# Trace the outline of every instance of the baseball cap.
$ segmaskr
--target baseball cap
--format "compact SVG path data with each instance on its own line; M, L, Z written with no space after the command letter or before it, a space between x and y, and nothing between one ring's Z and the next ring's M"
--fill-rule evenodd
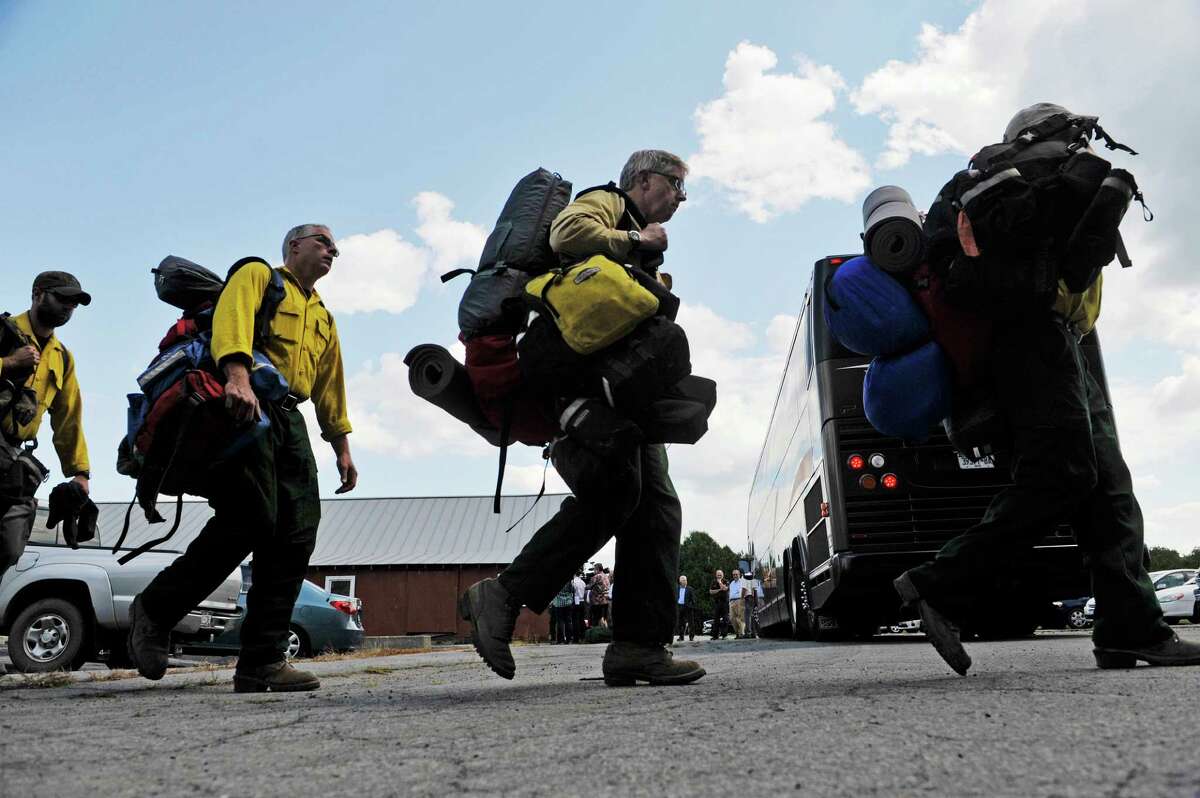
M77 278L72 274L61 271L47 271L38 274L33 283L33 288L46 291L51 291L65 298L77 298L80 304L89 306L92 296L83 290Z

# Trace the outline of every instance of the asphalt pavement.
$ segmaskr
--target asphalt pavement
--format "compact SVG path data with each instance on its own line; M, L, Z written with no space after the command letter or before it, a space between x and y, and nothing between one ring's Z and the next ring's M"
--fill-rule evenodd
M234 695L228 669L173 672L160 682L83 672L67 685L36 687L24 676L0 676L0 796L214 796L571 795L658 796L735 795L894 796L1140 796L1200 798L1196 713L1200 668L1095 669L1087 634L1062 632L1025 640L968 644L975 663L967 678L954 676L920 635L885 636L866 643L821 644L778 641L684 642L675 651L703 662L709 675L689 687L608 688L598 679L603 646L518 646L518 677L510 683L491 674L470 649L456 648L421 654L315 663L324 687L314 693ZM1184 627L1179 634L1200 642L1200 627Z

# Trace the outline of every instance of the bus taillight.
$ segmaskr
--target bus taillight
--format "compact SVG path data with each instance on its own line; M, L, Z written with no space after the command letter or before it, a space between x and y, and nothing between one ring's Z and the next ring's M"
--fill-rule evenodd
M859 471L863 469L866 463L865 458L861 455L856 453L849 456L847 460L847 466L853 471Z
M858 483L861 488L867 490L874 490L878 484L875 475L867 473L861 476Z
M881 481L884 488L889 490L893 490L897 488L899 484L899 479L895 474L889 473L883 476Z

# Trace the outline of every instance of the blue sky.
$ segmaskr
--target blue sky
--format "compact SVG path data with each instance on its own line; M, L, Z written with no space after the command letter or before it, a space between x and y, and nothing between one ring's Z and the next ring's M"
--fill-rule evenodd
M221 271L240 256L257 253L277 261L280 237L291 224L317 220L331 225L346 254L319 288L338 319L350 382L361 495L485 494L493 487L495 452L408 397L398 357L420 341L452 344L460 282L442 287L435 274L471 262L514 181L539 164L560 172L580 188L614 179L630 150L667 148L693 161L688 203L671 224L667 266L682 297L697 370L723 382L713 431L698 447L671 450L687 528L703 528L736 547L744 541L746 497L781 369L783 352L815 258L856 246L861 199L873 185L900 183L924 206L972 149L995 139L1013 109L1048 98L1100 115L1110 131L1144 153L1130 162L1160 220L1128 232L1138 269L1112 277L1102 327L1124 440L1147 514L1149 540L1182 548L1200 545L1189 448L1200 442L1193 388L1200 390L1200 322L1194 309L1199 285L1181 254L1193 200L1183 137L1197 126L1197 102L1182 75L1196 74L1194 5L1165 3L1131 21L1119 4L971 3L659 3L624 11L559 3L353 4L333 15L323 3L196 4L121 3L74 6L0 0L0 151L3 308L26 308L29 280L44 267L72 270L95 297L60 336L78 357L97 498L125 499L133 484L112 469L126 394L174 313L154 297L149 271L165 254L178 254ZM541 459L531 450L517 453L509 481L515 490L537 490ZM1151 37L1158 45L1132 63L1110 53ZM326 493L336 482L321 450Z

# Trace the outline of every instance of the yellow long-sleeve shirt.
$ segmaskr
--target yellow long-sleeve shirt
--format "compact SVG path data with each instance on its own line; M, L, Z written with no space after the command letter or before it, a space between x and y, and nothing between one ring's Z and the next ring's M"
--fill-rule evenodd
M278 268L284 279L285 294L270 324L267 339L259 347L288 382L291 392L299 398L312 398L323 439L329 440L353 431L348 418L343 365L335 322L315 290L306 295L294 276L285 268ZM214 360L219 364L227 358L239 356L249 362L253 347L254 320L271 277L271 267L263 261L246 264L235 273L221 293L214 315L211 348Z
M28 312L11 318L15 324L40 351L40 360L36 369L23 384L35 392L37 400L37 413L29 424L16 426L16 434L21 441L30 441L36 439L43 415L49 412L53 433L53 443L59 458L63 474L68 477L91 470L82 424L82 400L75 370L74 358L53 333L44 346L40 345L31 325ZM9 419L4 419L5 428L8 429Z
M566 259L580 259L599 254L605 255L620 263L630 263L634 245L627 235L627 229L641 229L638 216L630 214L631 224L622 229L617 229L627 212L625 197L613 191L593 190L578 197L558 214L552 224L550 232L550 245L555 252Z

